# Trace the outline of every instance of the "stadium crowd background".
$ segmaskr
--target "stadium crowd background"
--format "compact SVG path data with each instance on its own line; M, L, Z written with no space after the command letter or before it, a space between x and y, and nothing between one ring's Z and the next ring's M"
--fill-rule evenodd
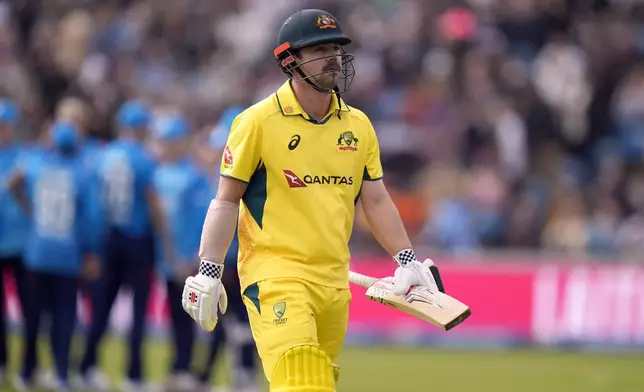
M636 0L517 0L421 1L403 0L345 1L245 0L45 1L15 0L0 3L1 93L18 101L24 116L20 135L35 140L50 123L58 100L69 95L82 98L92 109L86 123L91 134L104 140L113 137L113 114L126 97L144 99L158 109L170 107L186 113L191 118L196 147L216 125L222 112L229 106L251 104L270 94L285 79L271 57L275 34L282 17L296 8L311 6L327 9L342 20L354 42L357 76L346 100L370 115L380 138L386 181L416 242L453 251L471 251L483 248L528 248L579 254L628 255L642 250L644 226L644 101L644 6ZM353 244L362 251L376 250L365 225L360 225Z
M214 172L233 112L270 95L285 79L272 58L276 32L285 16L302 7L323 8L334 14L354 41L349 51L355 53L356 78L345 100L369 115L379 136L386 182L417 247L432 247L456 254L515 249L579 256L606 256L608 260L637 257L644 249L644 4L637 0L319 0L13 0L0 2L0 97L13 99L22 111L19 137L30 143L43 143L62 101L73 96L72 113L89 136L108 142L116 136L115 113L126 99L142 99L159 112L178 111L190 118L195 159ZM382 254L359 213L353 243L354 255Z

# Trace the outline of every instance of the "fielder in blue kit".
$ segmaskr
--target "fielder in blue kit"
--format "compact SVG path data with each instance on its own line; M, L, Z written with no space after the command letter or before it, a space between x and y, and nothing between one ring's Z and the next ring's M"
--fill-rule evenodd
M98 177L96 172L102 150L105 144L100 140L90 134L90 128L92 113L92 108L82 97L68 96L61 99L56 105L55 122L74 123L80 135L80 141L79 160L92 174L91 178L96 182L91 186L96 194L91 196L100 201L99 187L97 185ZM88 304L90 309L96 308L92 305L95 296L100 295L95 284L100 274L100 268L92 273L87 273L80 282L79 292L83 300L79 305L85 311ZM105 222L103 218L98 223L90 228L88 234L102 240L105 236ZM72 344L72 366L77 368L83 353L81 344ZM49 372L45 372L38 377L39 383L46 387L52 384L53 374ZM37 147L42 149L46 148L47 140L47 135L43 135L42 141L44 145ZM101 247L99 254L103 254L105 241L100 241ZM86 328L83 332L83 338L87 332Z
M31 217L28 241L24 255L26 268L29 272L27 279L28 293L25 298L25 348L20 380L26 385L30 385L37 366L37 344L42 313L47 309L51 316L50 343L54 358L57 385L57 389L64 390L69 388L68 375L70 347L76 321L78 285L79 278L84 271L95 268L97 262L98 238L91 235L89 228L95 225L100 215L100 206L92 191L91 173L87 171L80 158L80 136L75 126L70 123L56 123L51 132L51 149L27 156L21 164L20 171L10 180L10 189L25 211Z
M201 231L205 214L213 195L206 173L201 169L188 156L189 126L184 116L172 114L161 116L154 121L153 132L155 141L158 145L161 162L154 176L154 183L162 204L170 240L173 244L174 254L167 254L161 244L157 244L158 264L165 279L169 304L174 347L174 359L171 364L171 376L169 387L180 390L193 389L196 384L196 380L190 369L195 335L194 322L183 310L181 304L177 299L181 298L185 279L196 272Z
M113 304L121 287L127 284L133 294L133 322L128 344L129 362L126 384L135 389L142 385L142 363L141 352L151 281L154 269L154 248L155 234L161 241L167 237L158 197L153 186L153 178L157 163L144 144L151 118L151 114L147 106L137 101L128 101L120 109L117 115L119 134L118 138L102 150L97 167L106 226L106 242L104 246L104 262L101 277L95 288L93 316L80 369L81 375L86 386L93 388L103 388L105 379L96 368L98 346L106 330Z
M7 338L5 314L5 295L4 278L1 274L7 268L12 270L23 314L24 310L23 302L27 294L25 290L25 271L22 259L22 254L26 243L29 222L27 217L10 191L8 185L10 178L15 173L21 156L25 154L25 149L18 145L14 136L15 129L20 121L19 109L13 101L4 98L0 103L0 377L4 376L7 363Z

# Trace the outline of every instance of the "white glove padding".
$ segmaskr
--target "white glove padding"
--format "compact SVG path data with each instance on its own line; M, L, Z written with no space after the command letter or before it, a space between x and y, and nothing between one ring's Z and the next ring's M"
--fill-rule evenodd
M208 332L212 331L216 326L218 319L218 307L222 314L226 313L228 302L227 294L221 280L221 275L223 272L223 265L202 261L199 272L195 277L191 276L186 279L182 296L182 304L183 308L199 325L204 330ZM207 274L202 273L206 270Z
M393 282L393 287L395 295L403 295L407 293L412 286L423 286L428 287L431 291L438 292L439 290L437 283L430 269L434 264L432 260L427 259L422 263L416 260L409 262L403 267L398 267L395 272Z

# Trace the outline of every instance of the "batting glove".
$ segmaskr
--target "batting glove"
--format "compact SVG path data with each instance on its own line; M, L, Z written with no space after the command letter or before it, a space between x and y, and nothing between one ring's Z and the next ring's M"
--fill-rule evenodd
M182 304L183 308L199 325L204 330L208 332L213 331L216 326L218 319L218 307L222 314L226 313L228 302L227 294L221 280L223 273L224 265L204 260L202 260L200 265L198 274L195 277L191 276L186 279L182 296Z
M427 259L422 263L418 261L414 252L410 249L405 249L398 253L394 258L399 266L395 272L393 282L394 293L398 295L403 295L407 293L412 286L424 286L435 292L439 291L444 293L444 287L438 269L431 259Z

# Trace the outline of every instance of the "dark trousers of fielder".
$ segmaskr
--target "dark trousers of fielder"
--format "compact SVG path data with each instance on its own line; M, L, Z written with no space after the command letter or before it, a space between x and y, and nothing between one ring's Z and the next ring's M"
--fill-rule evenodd
M174 349L174 359L171 370L173 374L190 371L195 335L195 322L183 309L181 302L183 291L184 282L173 281L169 280L166 284L169 307L172 326L172 330Z
M48 311L51 320L50 327L50 344L54 358L56 374L59 380L67 382L71 344L77 315L78 278L39 272L29 272L27 278L27 285L29 292L26 303L24 363L21 375L25 380L30 381L38 365L37 354L38 339L43 313Z
M211 378L215 363L217 359L220 355L223 347L227 342L233 343L232 331L227 332L226 326L234 323L227 323L223 320L235 318L235 323L242 325L248 335L246 339L242 338L240 342L236 342L236 352L234 356L236 363L234 363L232 368L250 376L254 376L257 372L257 349L250 333L249 319L246 308L242 300L240 284L237 269L233 266L227 266L224 270L222 281L228 296L228 309L225 315L219 314L219 322L212 334L206 365L199 377L202 382L208 382ZM252 382L252 380L237 380L237 383L243 383ZM243 387L241 384L235 387Z
M22 314L24 320L26 312L26 308L25 304L28 293L28 291L25 285L26 271L21 257L17 254L16 256L0 258L0 367L6 369L7 365L7 355L8 350L7 341L8 340L7 331L6 311L5 306L6 302L5 293L5 284L4 273L8 268L12 271Z
M142 347L154 260L154 247L152 238L131 238L117 231L112 231L108 238L105 256L104 269L99 280L94 287L92 319L86 342L84 354L80 370L84 375L88 370L96 366L98 347L107 328L112 308L118 293L122 286L126 285L130 288L133 295L133 322L129 338L128 346L129 354L128 379L136 382L142 379Z

